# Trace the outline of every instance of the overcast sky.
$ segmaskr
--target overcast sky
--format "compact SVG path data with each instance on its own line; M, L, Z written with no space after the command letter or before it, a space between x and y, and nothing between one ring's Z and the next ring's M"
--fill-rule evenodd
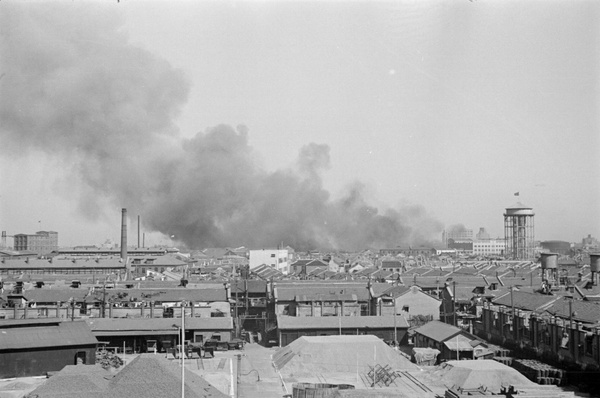
M1 1L0 140L0 229L13 233L32 233L40 229L58 231L60 245L100 244L107 238L120 239L120 207L131 206L130 215L137 216L138 208L160 212L160 208L139 202L120 203L122 196L105 190L126 189L127 184L112 185L107 181L121 169L97 167L102 176L89 177L93 167L81 163L89 156L102 156L66 135L51 139L44 135L48 128L28 119L47 106L71 120L88 117L62 101L64 95L85 103L87 95L120 78L121 48L145 50L139 58L150 57L155 73L136 84L146 87L164 78L166 87L156 92L157 110L166 114L144 118L174 140L193 140L196 134L223 124L235 127L241 124L259 174L294 169L301 149L314 142L320 156L329 156L318 171L319 192L327 191L326 201L336 201L360 181L364 200L380 211L418 207L425 222L440 222L427 230L439 239L440 228L461 224L476 231L483 226L494 236L503 236L503 210L518 200L535 209L535 239L579 241L588 234L600 238L600 3L596 1L497 1L341 2L152 2L123 0L99 3L66 2L50 4ZM22 71L32 64L65 65L67 57L83 58L77 51L102 54L83 68L105 63L108 71L101 85L76 85L54 99L44 90L58 90L81 75L77 68L61 66L59 81L55 71ZM167 221L157 220L147 227L149 245L167 240L159 234L150 234L150 229L160 229L164 235L186 230L163 226ZM127 157L137 162L146 127L139 127L142 132L125 141ZM90 133L94 145L104 146L103 140L121 141L117 136ZM25 86L30 93L13 105ZM164 157L176 156L164 145ZM101 32L93 38L85 36L90 31ZM35 111L26 109L34 97ZM205 244L224 241L221 235ZM103 30L113 35L103 42ZM163 157L154 147L152 156ZM31 138L21 139L35 129Z

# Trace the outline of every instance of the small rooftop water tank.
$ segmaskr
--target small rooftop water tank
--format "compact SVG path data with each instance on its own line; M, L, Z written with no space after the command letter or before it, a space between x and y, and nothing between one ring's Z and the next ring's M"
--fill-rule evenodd
M558 267L558 254L554 253L541 253L541 265L542 269L557 269Z
M600 273L600 253L594 253L590 254L590 270L591 272Z

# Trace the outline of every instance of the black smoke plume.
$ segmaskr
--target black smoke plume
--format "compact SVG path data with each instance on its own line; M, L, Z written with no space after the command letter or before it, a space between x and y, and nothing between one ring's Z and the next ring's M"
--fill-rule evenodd
M0 111L2 146L4 154L24 153L30 150L40 150L63 157L68 156L74 162L74 178L86 188L80 200L82 212L92 217L102 217L96 198L106 197L118 207L125 207L142 215L145 227L176 238L190 248L239 245L254 247L274 246L282 242L297 249L326 248L349 250L424 243L441 230L441 224L429 217L421 207L415 206L381 211L366 202L361 184L357 183L340 199L333 199L322 184L321 173L330 166L329 146L311 143L301 149L295 167L268 173L256 164L257 155L249 145L247 128L222 125L206 129L189 140L179 137L174 120L187 98L190 85L184 73L147 51L130 44L117 16L103 8L96 9L89 4L3 4L0 23L2 64Z

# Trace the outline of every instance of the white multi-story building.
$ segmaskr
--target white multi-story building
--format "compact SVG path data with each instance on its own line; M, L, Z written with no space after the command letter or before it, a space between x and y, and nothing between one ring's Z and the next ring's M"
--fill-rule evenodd
M478 255L504 255L506 248L506 239L488 239L486 240L473 240L473 254Z
M249 250L249 266L251 270L264 264L274 268L285 274L289 273L290 264L291 260L289 251L286 249L261 249L257 250Z
M473 238L473 230L464 228L454 228L450 230L444 230L442 233L442 241L448 249L448 242L451 240L457 241L472 240Z

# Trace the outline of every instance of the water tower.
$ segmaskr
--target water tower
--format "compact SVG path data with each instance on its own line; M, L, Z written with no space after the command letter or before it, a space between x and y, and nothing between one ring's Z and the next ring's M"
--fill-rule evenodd
M506 245L506 256L508 259L521 260L530 260L534 258L534 214L533 209L519 202L512 206L507 208L504 214L504 225Z
M590 263L591 279L593 287L598 285L598 278L600 274L600 253L591 253L590 256Z

